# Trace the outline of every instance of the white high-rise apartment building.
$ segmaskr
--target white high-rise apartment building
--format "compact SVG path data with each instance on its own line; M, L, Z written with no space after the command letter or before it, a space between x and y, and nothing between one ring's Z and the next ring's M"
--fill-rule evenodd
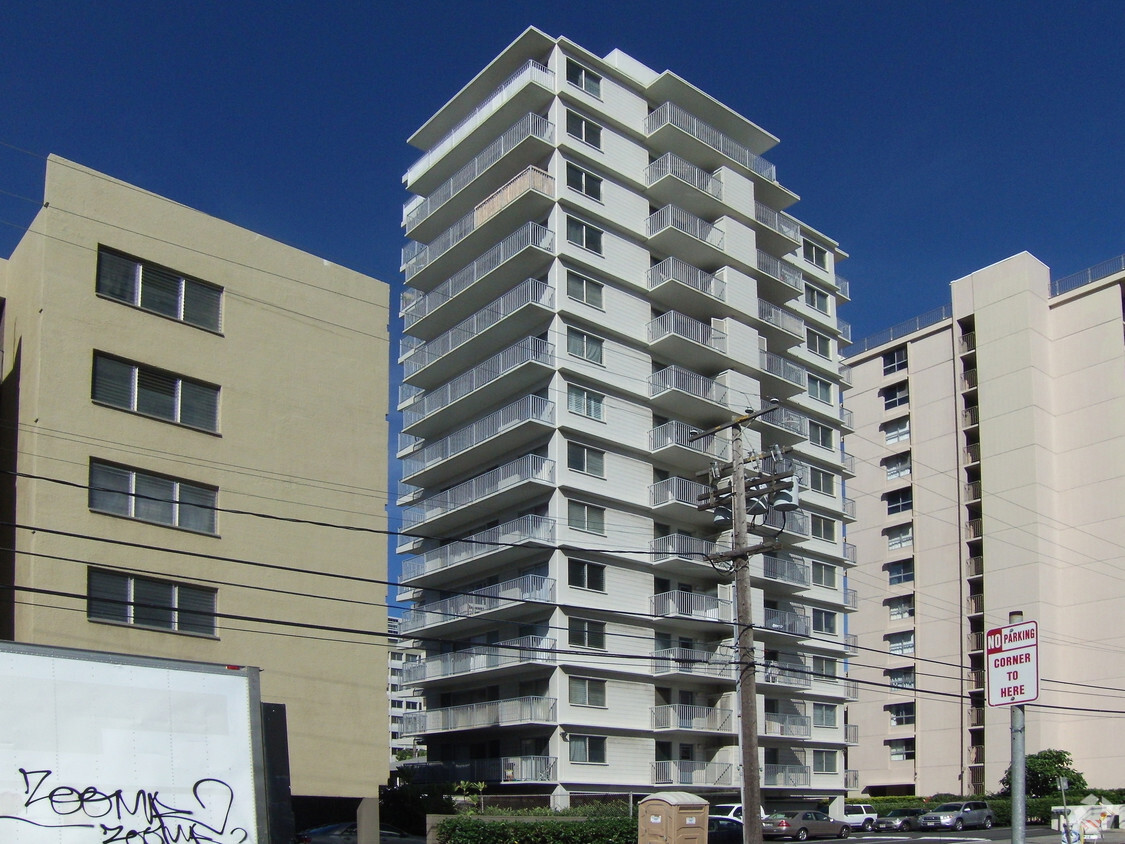
M783 211L797 200L762 156L777 139L673 73L654 71L616 50L601 58L568 41L529 28L409 139L425 153L407 172L405 272L402 413L404 563L399 598L414 605L401 618L401 632L425 644L427 657L404 668L404 681L422 690L426 711L404 714L404 732L418 735L429 752L413 781L485 781L493 791L554 796L557 805L573 794L681 789L733 798L740 782L730 577L706 555L730 549L730 538L699 508L713 464L730 460L728 433L692 439L777 396L782 405L744 434L747 453L790 446L802 487L800 511L754 517L758 537L783 531L784 550L752 556L762 782L766 802L831 800L845 793L845 748L856 737L844 714L855 688L845 678L845 617L855 598L844 582L855 555L842 536L853 509L841 489L851 467L843 453L840 346L849 338L836 306L847 299L847 282L835 273L838 245Z
M1024 252L951 283L951 305L861 342L851 359L854 387L847 395L857 426L847 445L857 458L856 478L848 484L858 503L858 519L848 534L859 550L860 564L852 574L860 595L859 610L850 619L863 651L850 672L860 683L860 700L849 709L865 740L849 757L868 794L982 793L995 791L1010 763L1010 711L986 705L986 631L1006 625L1013 610L1039 623L1039 700L1026 706L1026 751L1066 750L1091 785L1106 787L1120 777L1122 754L1106 712L1118 711L1125 680L1125 634L1120 623L1125 558L1125 347L1122 327L1125 256L1052 283L1047 267Z

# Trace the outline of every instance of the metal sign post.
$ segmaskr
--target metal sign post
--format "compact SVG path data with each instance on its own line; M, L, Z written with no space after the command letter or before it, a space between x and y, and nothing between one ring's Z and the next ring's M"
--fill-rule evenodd
M1011 752L1010 780L1012 800L1012 844L1024 844L1026 837L1026 760L1024 703L1036 700L1039 692L1038 659L1038 627L1035 621L1024 622L1022 612L1014 611L1009 614L1009 625L989 630L986 635L987 681L987 701L989 706L1010 706Z

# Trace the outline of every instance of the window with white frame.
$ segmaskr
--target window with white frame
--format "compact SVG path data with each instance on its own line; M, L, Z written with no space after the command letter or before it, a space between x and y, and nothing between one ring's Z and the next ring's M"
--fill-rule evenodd
M882 462L885 469L887 481L909 476L912 471L912 464L911 453L908 451L885 458Z
M606 680L581 677L569 677L569 701L573 704L583 706L606 707Z
M827 610L814 608L812 613L813 619L813 632L829 635L836 635L837 631L837 613Z
M881 389L880 394L884 402L884 409L889 410L908 404L909 400L909 396L908 383L904 381Z
M883 374L888 375L906 369L908 364L907 351L907 347L903 346L884 353L882 357L883 363Z
M889 714L891 726L906 726L915 724L916 718L916 706L914 702L890 704L887 708Z
M568 352L571 356L578 357L599 365L603 365L604 349L604 342L602 338L591 335L569 326L567 332L567 346Z
M896 596L887 600L888 613L891 620L901 620L914 617L915 613L915 607L914 596L912 595Z
M805 284L804 293L804 298L805 304L814 309L825 314L829 314L829 297L827 293L820 289L810 284Z
M605 535L605 508L599 507L581 502L568 501L568 527L578 530L601 535Z
M219 387L95 352L93 362L92 401L187 426L213 432L218 431L218 411Z
M838 752L834 750L813 749L813 773L822 774L832 774L837 773L837 764Z
M601 201L603 179L571 162L566 162L566 180L567 186L595 200Z
M807 327L806 332L806 346L808 350L817 355L826 358L831 358L831 342L830 338Z
M153 474L130 468L91 460L89 468L89 483L88 506L93 511L209 534L216 534L216 511L217 489L175 478Z
M888 746L891 761L907 761L915 759L915 738L904 738L902 739L894 739L888 740Z
M809 442L822 448L831 449L834 447L834 436L832 428L810 420L808 423L809 437Z
M570 58L566 58L566 79L568 83L576 86L592 96L600 98L600 88L602 80L601 76Z
M903 441L909 440L910 434L910 424L909 417L903 417L898 419L887 421L880 426L884 433L886 443L891 444Z
M883 531L887 537L888 550L896 550L913 547L913 531L912 524L893 526Z
M812 536L819 539L836 542L836 521L832 519L816 514L813 514L810 519Z
M834 589L837 584L837 570L835 565L814 560L811 564L812 583L815 585Z
M915 576L913 559L890 562L887 566L889 585L897 585L914 581Z
M813 726L824 728L835 728L838 723L838 706L835 704L813 702Z
M912 488L893 490L885 495L888 515L896 514L912 510Z
M889 653L896 655L911 655L915 653L914 630L912 630L895 633L887 634L886 639Z
M573 111L566 110L566 128L567 134L591 146L600 149L601 145L602 127L596 123L585 118Z
M216 590L169 581L140 577L113 571L88 568L87 617L91 620L113 622L178 632L208 635L215 635Z
M802 253L804 260L822 269L827 269L827 253L824 248L808 240L804 240L803 244Z
M570 761L578 763L596 763L603 764L607 763L606 748L606 738L602 736L580 735L571 734L568 740Z
M913 667L892 669L887 672L889 684L892 688L911 689L915 688L915 673Z
M572 216L567 216L566 223L567 240L573 244L598 254L602 254L603 239L603 233L601 229L586 223Z
M570 646L604 650L606 645L605 623L586 619L570 618L568 628L568 641Z
M185 275L176 271L99 246L96 285L96 294L194 326L217 332L221 329L221 311L223 288Z
M605 478L605 452L601 450L573 442L567 442L567 466L572 470L595 476L601 478Z
M809 374L807 380L809 397L827 404L832 404L832 383L813 375Z
M836 488L836 476L831 472L817 468L810 467L809 483L810 489L817 492L834 496Z
M604 395L573 385L568 385L567 402L568 400L568 411L600 421L604 420Z
M567 293L568 297L600 309L603 307L603 285L587 277L568 270L567 275Z
M579 560L568 560L568 584L573 587L601 592L605 592L605 565Z

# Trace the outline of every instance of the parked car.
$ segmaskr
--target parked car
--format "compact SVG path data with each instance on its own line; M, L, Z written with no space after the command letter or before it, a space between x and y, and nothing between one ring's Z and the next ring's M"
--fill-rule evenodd
M740 819L743 817L743 804L739 803L725 803L712 805L710 815L729 817ZM767 817L767 813L763 807L760 807L760 815L763 820Z
M720 816L712 815L708 818L707 844L742 844L744 837L743 823L741 819L727 815Z
M918 829L952 829L958 831L967 827L991 828L995 822L994 814L985 802L978 801L945 803L921 815L918 820Z
M853 828L869 831L873 828L878 816L877 812L873 806L866 804L846 804L844 810L844 820Z
M910 831L917 825L919 816L926 811L921 808L899 808L892 810L885 815L879 816L875 822L874 828L878 831Z
M294 840L296 844L357 844L357 826L355 822L326 825L306 830L297 834Z
M835 837L843 839L848 837L851 831L850 825L845 821L834 819L822 812L809 810L795 810L771 813L762 822L762 829L764 838L791 838L797 841L803 841L811 837Z

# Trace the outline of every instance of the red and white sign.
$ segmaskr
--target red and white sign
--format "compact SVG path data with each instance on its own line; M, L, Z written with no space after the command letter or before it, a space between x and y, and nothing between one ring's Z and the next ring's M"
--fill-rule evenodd
M986 632L987 686L987 701L989 706L1004 706L1036 701L1039 693L1038 655L1038 631L1037 622L1029 621L992 629Z

